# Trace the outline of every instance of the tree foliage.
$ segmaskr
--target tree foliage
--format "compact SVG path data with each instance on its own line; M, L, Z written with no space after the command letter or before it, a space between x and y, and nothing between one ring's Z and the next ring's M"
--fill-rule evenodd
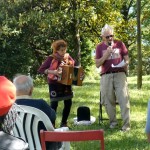
M101 28L107 23L115 27L115 37L123 41L129 50L129 52L131 59L131 67L132 73L136 73L135 69L136 67L137 54L136 49L136 0L116 0L109 0L105 1L101 0L60 0L62 1L54 0L0 0L0 47L1 51L0 60L1 66L0 70L1 74L11 77L17 73L29 73L33 75L37 75L37 69L46 57L52 53L51 44L55 39L65 39L68 43L68 51L76 61L76 65L82 65L88 73L93 62L91 53L95 48L101 39L100 36ZM147 62L148 53L149 33L149 8L150 2L142 0L142 18L143 22L142 27L143 50L146 50L143 55L145 55L143 61ZM146 69L143 73L147 73Z

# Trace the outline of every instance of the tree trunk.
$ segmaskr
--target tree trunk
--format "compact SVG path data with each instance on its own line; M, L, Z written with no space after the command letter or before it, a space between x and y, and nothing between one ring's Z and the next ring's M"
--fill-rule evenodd
M71 27L72 25L72 30L73 42L74 40L73 45L73 53L76 67L77 66L81 66L81 48L80 39L79 24L79 19L76 15L76 13L78 10L78 8L80 4L75 0L73 0L72 3L74 12Z
M141 24L140 20L141 8L141 0L137 0L137 55L138 59L137 57L138 62L137 69L137 88L140 89L141 89L142 85L142 60L141 45Z
M75 29L76 31L75 32L74 38L75 40L74 40L75 42L74 42L75 51L76 51L76 64L75 64L76 66L81 66L81 45L80 45L80 34L79 34L79 30L77 26L76 29ZM78 22L78 21L77 21ZM78 24L78 23L77 24ZM77 25L78 26L78 25Z

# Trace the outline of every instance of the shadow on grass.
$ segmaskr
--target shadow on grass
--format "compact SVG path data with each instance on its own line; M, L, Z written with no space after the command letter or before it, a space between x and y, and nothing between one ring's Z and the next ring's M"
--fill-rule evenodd
M119 120L119 125L117 129L111 130L109 128L109 121L105 119L104 123L99 125L98 115L99 117L99 95L100 89L99 80L95 80L93 81L87 81L82 84L84 85L80 87L76 86L73 86L74 95L73 102L71 110L68 121L68 123L72 130L89 130L100 129L104 129L105 133L105 144L106 150L146 150L150 149L149 144L147 144L146 139L145 132L144 134L145 122L146 114L147 102L149 98L150 94L149 95L150 84L145 82L144 81L143 86L141 90L137 90L136 84L134 80L132 82L128 81L130 98L131 110L131 131L127 132L128 133L123 133L119 131L121 127L122 121L123 120ZM97 119L95 123L89 126L75 126L73 122L73 118L76 117L77 113L77 108L80 106L87 106L89 107L91 111L91 115L95 117ZM36 96L38 97L38 96L49 100L49 98L48 89L43 89L42 91L39 87L36 92ZM57 111L57 125L58 127L62 116L63 106L63 102L59 102L59 103ZM117 106L117 118L120 118L120 114L121 114L119 109ZM103 117L107 118L107 114L106 113L104 107L103 108ZM85 150L87 150L86 148L85 146Z

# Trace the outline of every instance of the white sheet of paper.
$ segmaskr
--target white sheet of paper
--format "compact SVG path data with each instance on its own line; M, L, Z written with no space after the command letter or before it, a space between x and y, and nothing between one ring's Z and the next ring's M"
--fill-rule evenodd
M125 65L125 61L123 60L117 65L112 64L112 67L114 68L117 67L115 68L122 67Z

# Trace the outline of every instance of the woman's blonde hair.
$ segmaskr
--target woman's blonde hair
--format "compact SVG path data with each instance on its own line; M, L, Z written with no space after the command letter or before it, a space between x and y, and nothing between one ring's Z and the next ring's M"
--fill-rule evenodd
M67 42L66 42L63 40L57 40L53 42L51 46L53 50L53 54L57 52L61 47L67 48Z

